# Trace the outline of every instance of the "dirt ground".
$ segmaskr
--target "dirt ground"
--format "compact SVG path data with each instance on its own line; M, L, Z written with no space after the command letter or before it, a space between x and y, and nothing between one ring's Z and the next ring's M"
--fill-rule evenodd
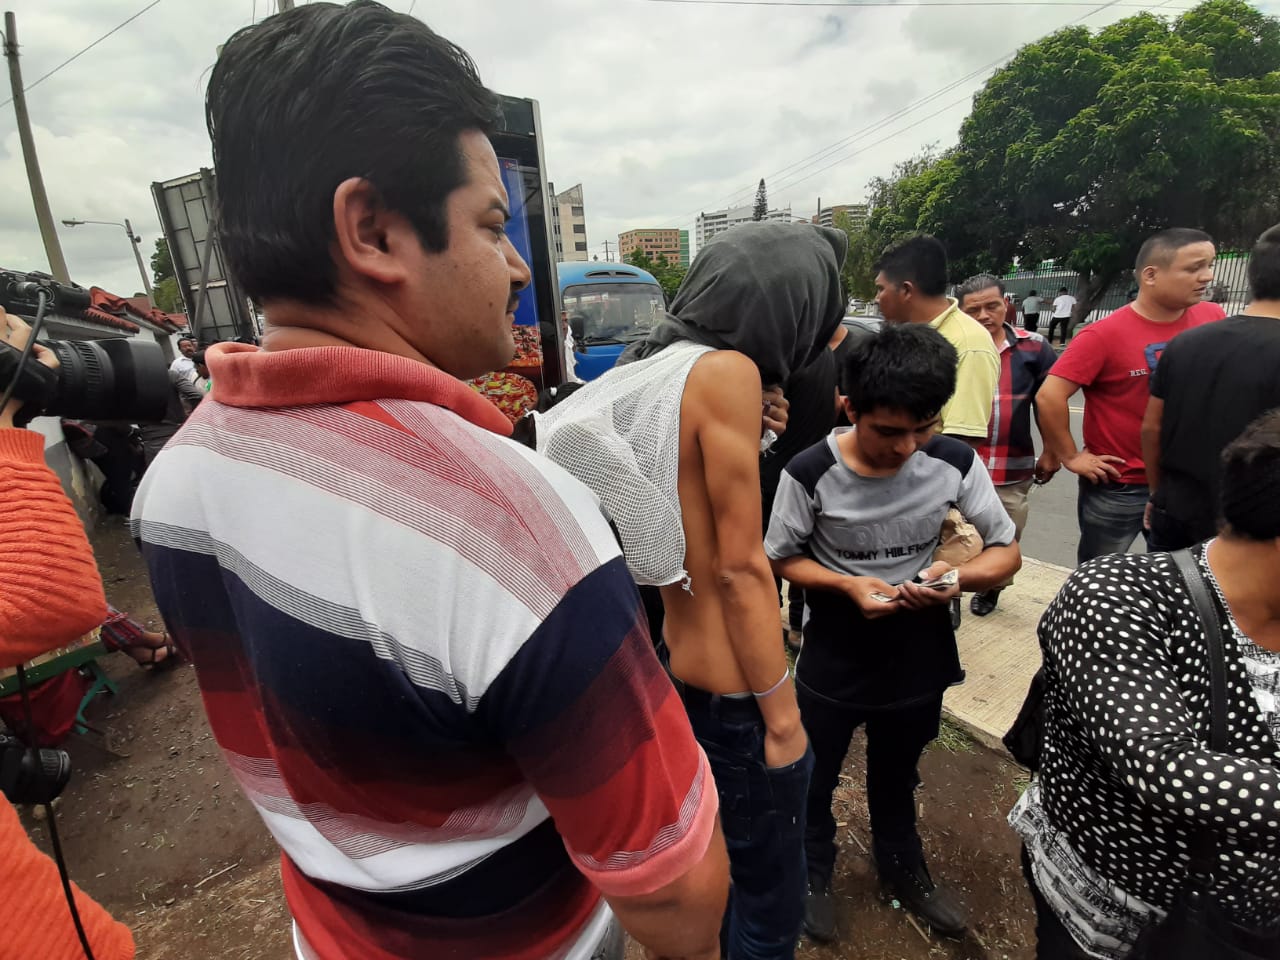
M57 807L60 835L73 879L134 930L140 960L269 960L291 959L288 916L279 882L278 851L255 813L236 788L206 725L193 670L185 664L167 672L147 673L120 654L103 662L120 687L118 697L100 697L86 713L98 731L72 737L66 745L74 764L73 778ZM922 765L921 828L934 876L958 887L972 914L971 932L960 942L936 938L882 896L869 860L861 740L856 740L835 802L843 840L835 892L843 898L842 943L830 948L802 942L799 957L850 960L1029 960L1034 925L1030 901L1017 866L1017 842L1003 820L1022 783L1020 770L950 727L928 752ZM123 521L112 517L93 536L110 602L157 629L161 625L137 554ZM22 817L35 842L48 849L47 826L25 810Z

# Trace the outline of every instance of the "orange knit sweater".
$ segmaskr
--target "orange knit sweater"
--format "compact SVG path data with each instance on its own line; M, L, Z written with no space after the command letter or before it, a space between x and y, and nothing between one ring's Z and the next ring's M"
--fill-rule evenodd
M107 615L103 588L84 529L54 474L43 462L43 436L26 430L0 429L0 666L12 666L64 644L101 623ZM30 842L13 808L0 797L0 960L74 960L84 957L64 897L55 864ZM76 903L96 960L132 960L135 950L131 932L76 887Z

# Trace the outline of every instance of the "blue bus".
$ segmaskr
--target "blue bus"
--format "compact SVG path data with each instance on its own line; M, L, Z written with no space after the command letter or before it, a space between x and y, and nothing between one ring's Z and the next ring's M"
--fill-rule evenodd
M662 288L651 274L637 267L622 263L591 261L587 262L562 262L557 264L562 306L575 342L576 375L580 380L591 381L612 368L627 345L646 336L665 313L665 303Z

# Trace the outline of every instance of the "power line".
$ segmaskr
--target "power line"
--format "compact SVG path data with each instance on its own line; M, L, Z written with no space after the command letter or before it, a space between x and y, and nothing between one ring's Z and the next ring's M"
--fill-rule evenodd
M886 116L803 158L765 175L766 181L791 175L836 153L856 138L876 131L904 115L920 108L1004 62L1007 55L982 66L930 93L911 102ZM746 197L754 192L756 187L737 190L726 196L725 201L737 198L745 198L737 205L742 205Z
M148 5L137 12L88 45L77 52L23 88L27 92L92 49L124 27L140 17L161 2L161 0L153 0ZM11 98L0 103L0 108L13 102Z
M1092 0L849 0L843 3L832 0L643 0L643 2L683 5L731 6L748 7L775 7L854 9L861 7L903 7L926 6L994 7L1046 6L1051 7L1076 7L1092 5ZM1138 2L1119 2L1111 5L1116 7L1150 9L1154 4ZM1195 7L1167 7L1171 10L1191 10Z
M800 160L787 165L769 176L778 176L790 171L797 173L802 169L830 156L858 137L887 125L1016 55L1019 50L1014 50L966 75L895 111L883 118ZM766 5L797 6L814 5L851 7L859 4L849 3L834 4L810 2L784 3L778 0L732 0L737 5ZM783 183L779 189L790 189L820 173L862 152L862 148L853 153L843 156L797 180L790 180ZM951 108L972 95L968 95L876 142L878 144L907 131ZM1078 23L1106 10L1125 5L1119 0L1110 0L1068 22L1064 27ZM727 3L731 0L645 0L648 2L701 3ZM730 198L746 197L754 193L756 186L730 193ZM677 221L683 223L693 219L703 210L716 208L701 207ZM1162 0L1156 4L1142 4L1147 8L1165 6L1170 0Z

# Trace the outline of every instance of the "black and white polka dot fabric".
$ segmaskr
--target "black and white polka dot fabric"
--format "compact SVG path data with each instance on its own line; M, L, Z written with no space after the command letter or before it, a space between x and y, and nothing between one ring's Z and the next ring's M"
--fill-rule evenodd
M1268 929L1280 924L1280 750L1251 687L1235 626L1220 603L1228 681L1228 754L1207 749L1210 720L1209 673L1205 635L1187 589L1169 554L1107 556L1091 561L1075 571L1041 619L1039 633L1048 683L1045 745L1037 792L1044 825L1061 843L1027 844L1030 852L1064 846L1087 867L1146 905L1167 909L1184 882L1194 834L1203 825L1211 825L1218 835L1219 865L1214 878L1219 900L1232 920ZM1207 572L1202 548L1196 558Z

